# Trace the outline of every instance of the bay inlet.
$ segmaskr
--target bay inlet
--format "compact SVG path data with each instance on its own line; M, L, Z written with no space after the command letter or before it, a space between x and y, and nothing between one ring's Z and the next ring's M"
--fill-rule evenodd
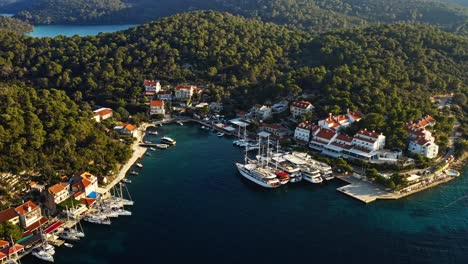
M238 174L233 162L243 161L243 152L232 145L232 139L220 137L193 124L181 126L173 124L158 128L159 135L146 135L145 140L156 142L163 136L168 136L177 140L177 146L164 150L156 150L141 160L144 166L128 187L135 204L131 209L133 213L132 217L116 219L110 227L83 223L87 237L72 248L57 248L56 263L136 263L140 262L165 263L205 262L210 263L283 263L292 261L313 261L319 263L465 263L468 259L467 253L468 247L468 189L467 170L462 171L464 175L448 183L404 199L392 201L380 201L365 205L336 191L337 187L345 185L338 179L319 185L303 182L289 184L273 190L261 188ZM21 263L37 263L29 255Z

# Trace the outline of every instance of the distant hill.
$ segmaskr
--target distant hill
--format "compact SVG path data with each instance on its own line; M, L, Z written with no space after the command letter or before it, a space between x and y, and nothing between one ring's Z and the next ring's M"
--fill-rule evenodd
M33 26L27 23L17 19L10 17L4 17L0 16L0 30L10 30L19 34L22 34L33 31Z
M162 17L193 10L214 10L236 14L265 21L287 26L292 29L299 29L314 33L326 32L330 30L380 23L406 22L411 23L423 23L433 25L454 33L467 34L468 30L468 17L466 9L459 7L438 2L432 2L420 0L236 0L122 0L69 0L65 1L57 0L37 0L27 7L23 4L31 0L0 0L4 1L13 2L6 7L0 7L0 12L15 9L19 11L16 17L35 24L88 23L144 23Z

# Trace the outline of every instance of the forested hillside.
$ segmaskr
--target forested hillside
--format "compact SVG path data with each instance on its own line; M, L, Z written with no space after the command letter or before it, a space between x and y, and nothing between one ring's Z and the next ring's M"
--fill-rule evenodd
M108 0L104 1L92 0L72 0L68 1L52 0L38 0L28 6L23 3L31 0L0 0L0 1L14 1L14 3L0 8L0 11L10 11L14 9L18 11L17 17L35 24L64 23L144 23L164 16L168 16L187 11L205 9L227 12L278 24L285 25L292 29L299 29L314 33L326 32L331 30L378 23L390 23L402 21L412 23L424 23L437 26L451 32L467 35L468 29L467 21L468 17L466 9L452 5L442 3L419 0L235 0L161 0L157 1L149 0Z
M91 110L84 111L62 91L53 89L41 90L10 84L0 83L0 171L17 173L23 171L41 173L50 182L64 174L74 174L81 171L89 170L102 175L107 175L108 171L115 169L117 164L125 161L129 158L130 152L128 147L117 140L110 139L105 133L103 128L92 119Z
M415 26L403 24L375 26L370 28L333 32L316 37L275 25L221 13L205 11L181 14L163 19L118 33L87 37L37 39L9 33L0 34L0 74L4 79L25 81L38 88L59 88L71 95L80 90L86 99L100 103L112 101L124 107L128 99L138 99L142 91L142 78L157 78L170 83L191 82L208 87L206 93L225 101L226 110L245 109L255 102L273 100L279 96L297 95L302 90L312 91L320 95L315 102L320 115L343 112L348 108L387 117L386 122L402 122L414 119L426 113L436 114L428 98L434 93L466 93L468 80L468 39L425 26Z
M33 31L33 26L20 20L10 17L4 17L0 16L0 30L10 30L18 34L22 34Z

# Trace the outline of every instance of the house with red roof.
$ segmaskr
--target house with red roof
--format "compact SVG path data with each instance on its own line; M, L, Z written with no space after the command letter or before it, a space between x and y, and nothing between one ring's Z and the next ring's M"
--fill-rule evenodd
M9 222L13 224L18 225L20 224L20 221L19 217L14 208L9 208L0 212L0 223Z
M70 185L69 183L62 182L52 186L47 189L46 198L46 204L45 202L46 207L52 211L52 213L55 213L57 209L56 205L64 201L69 198L71 194Z
M184 100L188 99L192 97L194 93L199 93L203 90L201 88L191 85L180 85L175 88L175 99L178 100Z
M0 263L7 263L7 260L10 259L14 259L18 258L18 255L24 252L24 246L19 244L14 244L13 246L9 247L8 246L0 250Z
M88 172L83 172L79 177L75 179L75 183L72 186L72 188L73 192L78 193L83 192L86 197L93 193L95 193L98 187L98 178L92 174ZM80 196L76 196L80 198L82 197Z
M23 204L15 208L15 212L18 214L20 221L21 226L26 229L42 219L42 216L40 207L31 201L28 201Z
M294 138L296 142L303 145L307 145L312 137L313 136L314 136L319 132L321 128L318 126L309 121L307 121L300 123L296 128L294 134Z
M122 134L126 135L130 135L133 137L137 137L138 134L137 129L134 125L127 123L122 123L119 125L114 127L114 131L115 130Z
M298 118L306 115L308 113L313 111L314 107L310 102L301 100L302 101L297 101L293 102L290 106L290 111L293 117L294 118Z
M309 143L309 147L312 149L316 150L321 151L323 150L325 146L333 142L338 135L339 134L335 131L331 129L322 128L315 136L313 136Z
M385 147L385 143L386 137L381 133L377 133L374 131L370 131L366 129L365 129L358 131L353 138L352 144L355 146L362 148L367 149L370 151L375 151L383 149Z
M428 158L436 158L438 154L439 146L435 143L435 139L430 131L425 129L428 126L432 126L436 124L436 120L430 115L426 115L426 116L420 119L413 123L407 123L405 126L406 131L408 132L409 140L408 151L424 156Z
M152 93L153 95L161 90L161 86L159 81L155 80L144 80L145 94L146 96L146 92Z
M421 137L421 138L412 139L409 144L408 149L410 152L425 156L426 157L432 159L432 158L436 158L438 153L439 147L437 144L435 144L433 140L429 140Z
M96 122L100 122L104 120L112 117L113 116L113 112L111 108L100 108L92 112L94 113L93 118Z
M150 103L150 115L165 115L165 104L163 100L151 100Z
M348 114L335 116L330 113L328 117L325 119L318 121L318 125L324 128L332 129L337 130L348 127L350 125L355 122L357 122L361 120L364 116L359 112L352 112L348 111L347 113Z

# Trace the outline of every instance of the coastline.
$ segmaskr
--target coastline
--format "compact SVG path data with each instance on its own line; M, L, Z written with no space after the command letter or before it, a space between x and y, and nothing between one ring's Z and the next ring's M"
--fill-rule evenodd
M139 146L139 145L143 140L145 133L146 128L148 125L147 123L143 123L140 127L138 127L136 140L133 143L131 147L133 151L131 158L124 164L122 166L117 174L117 177L113 181L109 183L104 187L98 187L97 192L104 195L124 178L129 170L137 161L140 158L146 153L147 149L148 148Z

